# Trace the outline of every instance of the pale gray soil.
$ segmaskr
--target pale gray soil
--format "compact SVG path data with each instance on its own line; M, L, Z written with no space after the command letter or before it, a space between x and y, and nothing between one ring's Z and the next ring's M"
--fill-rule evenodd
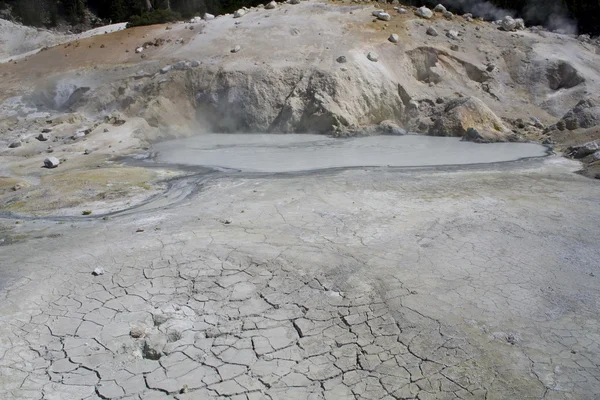
M17 235L29 235L28 241L1 248L2 275L21 276L2 292L0 328L0 398L91 399L103 398L178 399L405 399L593 399L600 391L600 311L599 184L573 174L576 164L557 157L488 166L410 170L380 168L290 175L214 174L203 180L201 192L171 206L103 220L91 217L73 218L62 223L50 220L2 221ZM101 277L90 274L98 266L107 270Z

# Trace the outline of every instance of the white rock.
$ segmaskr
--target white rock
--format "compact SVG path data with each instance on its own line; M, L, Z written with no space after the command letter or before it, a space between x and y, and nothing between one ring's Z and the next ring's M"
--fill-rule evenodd
M378 56L377 54L373 52L369 52L367 56L368 59L373 62L377 62L378 60Z
M241 46L239 45L237 45L232 49L231 50L232 53L236 53L240 51L241 50Z
M276 8L277 3L275 1L271 1L271 2L266 4L264 7L266 9L272 9Z
M516 26L515 27L516 30L524 30L525 28L525 23L523 19L522 18L519 18L515 19Z
M398 13L401 14L406 14L409 12L404 8L395 8Z
M202 18L198 16L191 18L189 22L189 23L196 24L196 23L200 23L202 20Z
M443 13L447 11L446 7L441 4L438 4L434 9L434 11L438 12Z
M423 18L427 19L431 19L433 16L433 12L428 8L424 6L419 8L415 11L415 13L416 15Z
M60 163L59 159L58 159L55 157L49 157L44 160L44 166L47 168L56 168Z
M105 274L105 272L104 268L100 267L96 267L92 273L92 274L96 276L103 275Z
M449 30L446 35L447 37L451 39L456 40L459 38L459 33L457 31L453 30Z
M381 9L377 10L376 10L372 12L372 15L376 17L381 13L384 13L385 11Z
M396 34L391 34L389 38L387 39L391 42L394 43L398 43L399 41L399 36Z
M165 66L165 67L161 69L161 73L164 74L168 73L172 68L172 66Z
M233 13L233 18L240 18L244 16L247 12L247 11L243 9L239 9Z
M143 52L144 48L142 47L138 47L137 49L136 47L135 53L139 53Z
M508 31L512 31L516 29L517 23L512 17L508 16L507 16L502 20L501 25L503 30Z
M378 14L377 17L379 20L388 21L392 18L391 17L390 14L383 12L382 12Z
M214 15L209 13L205 13L203 17L203 19L207 21L215 19L215 16Z

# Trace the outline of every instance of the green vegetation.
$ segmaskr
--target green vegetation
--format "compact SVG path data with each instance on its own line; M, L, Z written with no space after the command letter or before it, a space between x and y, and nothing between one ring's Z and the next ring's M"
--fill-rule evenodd
M142 13L141 15L136 15L132 17L126 27L131 27L149 25L158 24L177 21L181 19L181 15L178 13L171 10L160 9L156 9L151 11Z

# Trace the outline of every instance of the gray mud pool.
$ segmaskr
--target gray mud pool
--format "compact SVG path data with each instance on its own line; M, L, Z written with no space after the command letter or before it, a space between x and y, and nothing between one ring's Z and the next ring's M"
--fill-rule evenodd
M419 136L415 135L399 136L379 136L339 139L314 134L202 134L197 136L158 143L154 148L157 162L166 163L203 166L261 172L291 172L332 168L371 166L389 166L400 167L461 165L503 162L547 155L547 148L539 144L527 143L503 143L481 144L462 141L458 138Z

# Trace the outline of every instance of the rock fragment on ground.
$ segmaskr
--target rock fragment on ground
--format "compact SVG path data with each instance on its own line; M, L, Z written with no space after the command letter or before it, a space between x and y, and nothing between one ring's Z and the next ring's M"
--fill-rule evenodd
M44 167L50 169L58 167L60 163L59 159L55 157L49 157L44 160Z
M429 27L426 32L426 34L430 36L434 36L434 37L439 35L437 30L433 27Z
M433 16L433 12L428 8L424 6L422 6L415 11L415 14L420 17L426 19L431 19Z
M397 34L391 34L388 39L390 42L394 43L398 43L399 41L399 35Z

